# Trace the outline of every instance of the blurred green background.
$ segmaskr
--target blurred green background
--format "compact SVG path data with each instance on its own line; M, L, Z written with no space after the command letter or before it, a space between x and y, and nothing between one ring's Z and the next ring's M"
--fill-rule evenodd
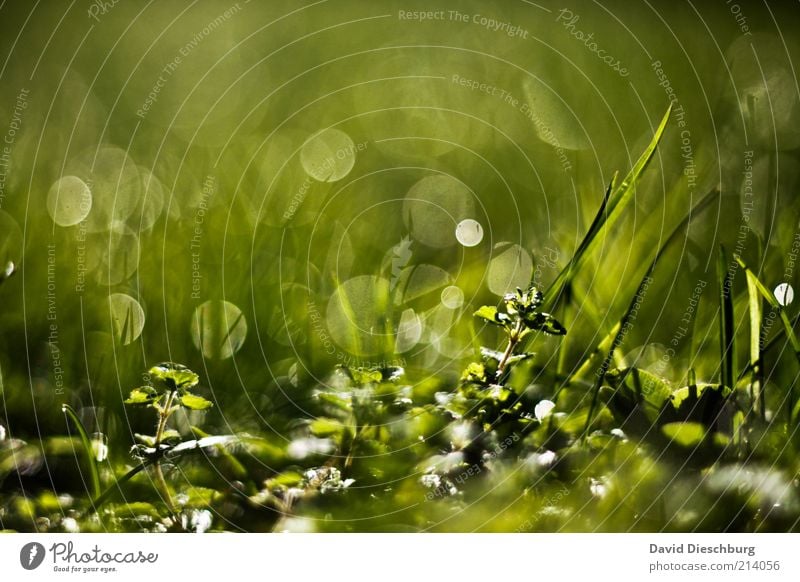
M126 410L121 401L152 364L170 359L196 370L216 408L196 414L212 432L261 434L285 449L296 437L297 420L316 415L306 402L337 365L402 364L411 382L454 383L480 343L494 346L495 337L473 324L472 311L531 279L546 287L567 263L596 212L614 172L628 172L672 100L674 110L664 139L625 216L576 280L559 317L570 331L565 341L537 341L537 365L564 373L577 368L622 314L656 250L701 197L716 188L721 195L669 249L622 349L674 382L685 382L690 365L704 382L719 379L714 265L719 244L740 253L770 287L797 280L800 91L794 65L799 53L789 3L587 2L461 2L321 1L80 2L5 2L0 9L0 171L0 260L14 262L17 272L0 286L0 389L8 438L41 439L68 431L60 403L79 409L89 430L107 435L111 457L124 464L134 433L150 429L150 416ZM794 362L779 356L768 362L769 383L785 386L795 380ZM47 468L43 483L65 480L80 490L79 471L73 459ZM690 306L694 335L666 352ZM467 513L456 529L480 527L482 512ZM737 310L737 325L746 330L747 312ZM735 295L737 308L747 303L742 285ZM1 487L14 491L21 484L7 477Z

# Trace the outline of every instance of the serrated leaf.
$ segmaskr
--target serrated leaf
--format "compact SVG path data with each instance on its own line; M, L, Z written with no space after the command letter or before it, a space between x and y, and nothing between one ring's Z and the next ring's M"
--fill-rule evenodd
M213 406L213 403L202 397L189 393L181 395L180 399L181 405L192 410L204 410Z
M125 404L138 405L149 405L157 399L158 395L157 391L152 386L143 386L133 389L130 393L128 398L124 402Z
M151 378L164 384L170 390L188 390L195 386L199 383L199 376L195 373L183 365L170 362L165 362L152 367L148 372Z

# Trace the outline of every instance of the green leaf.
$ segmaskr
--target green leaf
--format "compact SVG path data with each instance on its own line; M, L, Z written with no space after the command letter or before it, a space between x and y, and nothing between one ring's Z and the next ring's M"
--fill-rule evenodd
M164 362L151 368L148 372L152 379L161 383L169 390L188 390L199 384L199 376L195 373L183 365L170 362Z
M462 375L462 381L484 383L487 381L485 368L483 364L474 362L471 362L464 371Z
M143 387L136 388L131 391L128 398L124 402L125 404L138 405L148 405L153 403L158 397L157 391L152 386L141 386Z
M606 376L610 384L616 388L627 401L640 404L647 418L651 423L656 421L664 404L674 395L670 384L664 379L647 371L633 368L610 371Z
M553 316L547 313L537 313L535 312L524 315L524 322L529 329L535 330L539 330L551 335L564 335L568 332Z
M508 325L511 321L509 316L505 313L499 312L496 306L483 306L473 313L474 316L485 320L495 325L504 326Z
M671 403L676 410L687 404L693 409L699 400L705 395L711 396L712 394L720 399L724 399L731 393L731 389L721 384L699 383L701 384L687 386L677 389L670 395L669 399Z
M352 379L358 385L363 385L373 383L380 383L383 379L383 374L379 369L359 368L348 368Z
M202 397L189 393L185 393L180 398L181 405L192 410L204 410L213 406L213 403Z
M339 421L329 418L321 417L314 420L309 426L310 429L313 434L318 437L325 437L339 434L343 431L344 427Z
M702 443L706 435L707 429L703 424L695 422L674 422L662 425L662 432L675 443L683 447L692 448L697 446Z

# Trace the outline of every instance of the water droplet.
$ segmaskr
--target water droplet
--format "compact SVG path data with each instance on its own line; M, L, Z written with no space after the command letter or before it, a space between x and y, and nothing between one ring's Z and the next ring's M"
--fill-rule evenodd
M464 293L458 286L448 286L441 292L441 301L444 306L449 309L458 309L463 305L464 299Z
M544 420L552 411L555 407L555 403L549 400L542 400L535 406L534 410L534 414L536 418L540 421Z
M457 242L452 235L453 230L458 223L474 214L474 204L472 194L466 186L454 178L444 175L428 176L419 181L409 190L403 205L403 214L405 223L411 231L413 237L427 246L438 248L445 248L451 246Z
M489 290L496 295L502 295L514 291L517 287L524 288L529 284L533 270L532 260L528 252L520 246L516 244L501 243L494 248L503 249L490 262L487 282Z
M92 451L97 462L104 462L108 456L108 438L104 433L93 433L91 437L91 443Z
M92 207L92 196L91 191L86 183L76 176L65 176L55 182L48 192L46 205L49 215L56 224L64 227L76 225L85 219L89 214Z
M774 294L778 302L781 306L786 307L790 305L793 301L794 297L794 291L791 285L787 283L780 283L774 290Z
M114 337L123 345L128 345L138 339L142 332L145 321L145 315L143 309L136 299L124 293L115 293L109 296L109 306Z
M480 223L472 219L465 219L458 223L455 233L457 239L460 244L466 247L473 247L479 244L483 238L483 229Z
M300 156L303 167L307 174L316 180L322 182L334 182L343 178L351 171L355 164L357 147L351 138L345 133L337 129L330 128L317 133L304 144Z
M228 359L242 347L247 335L247 323L243 313L236 305L227 301L217 300L209 300L199 306L195 311L192 319L191 332L192 340L196 348L200 350L205 357L213 359Z

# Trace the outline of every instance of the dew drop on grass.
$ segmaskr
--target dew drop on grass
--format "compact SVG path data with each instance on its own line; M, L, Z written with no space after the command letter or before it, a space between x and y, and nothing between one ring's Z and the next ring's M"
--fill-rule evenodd
M555 403L549 400L542 400L535 406L534 413L535 416L540 422L550 415L550 414L555 407Z
M51 187L48 192L46 204L49 215L56 224L63 227L73 226L84 220L90 213L92 206L92 197L91 190L85 182L76 176L65 176L56 181Z
M464 293L458 286L448 286L441 292L441 301L445 308L453 310L459 308L463 305L464 299Z
M196 348L200 350L204 357L212 359L228 359L241 348L246 338L248 328L245 316L239 308L231 302L220 300L209 300L197 307L192 318L191 329L192 340Z
M324 182L335 182L345 177L353 169L356 158L356 146L351 138L341 130L330 128L313 135L303 146L300 155L302 165L306 173L317 181Z
M443 248L451 246L457 242L452 233L457 224L474 214L474 205L472 193L464 184L454 178L444 175L437 175L423 178L413 185L406 196L403 206L403 217L406 225L415 239L430 247Z
M352 354L363 356L373 355L378 353L387 346L387 334L391 332L391 324L387 319L390 301L390 289L388 280L374 276L363 275L348 280L341 284L332 295L327 305L326 320L329 332L335 343Z
M496 295L502 295L514 291L517 287L524 288L529 284L533 270L533 264L529 253L518 244L500 243L495 247L496 253L489 265L487 280L489 290Z
M114 293L109 296L109 307L113 332L115 339L123 345L128 345L137 340L141 334L144 327L145 319L145 315L141 306L135 298L123 293Z
M791 285L787 283L781 283L775 287L773 292L779 304L783 307L787 307L793 302L794 298L794 291Z
M93 454L97 462L102 462L106 460L108 456L109 447L108 446L108 437L103 433L92 433L91 440L91 445Z
M473 247L479 244L483 238L483 228L480 223L473 219L465 219L458 223L456 227L455 234L456 238L460 244L466 247Z

